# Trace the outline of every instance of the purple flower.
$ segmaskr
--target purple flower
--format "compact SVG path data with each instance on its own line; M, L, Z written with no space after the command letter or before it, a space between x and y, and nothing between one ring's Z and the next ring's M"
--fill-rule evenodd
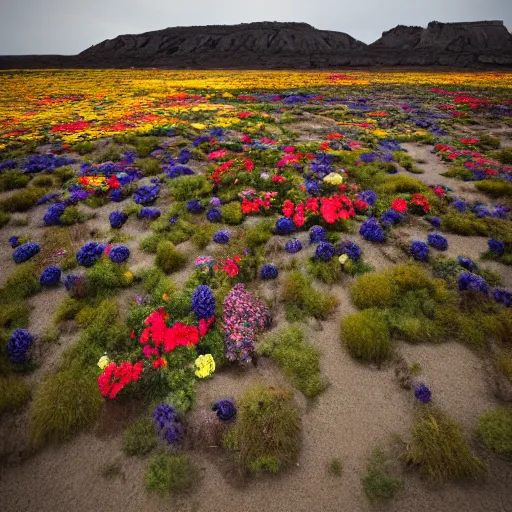
M505 245L502 241L494 239L490 239L488 242L488 247L489 245L490 252L497 256L502 256L505 250Z
M210 206L215 207L219 207L221 206L221 202L219 198L217 197L212 197L212 198L209 203Z
M74 163L75 160L57 156L53 154L39 154L37 155L32 155L27 161L23 167L26 173L50 172L60 167Z
M327 242L320 242L316 249L315 253L315 257L320 260L324 262L330 261L335 254L335 249L333 245Z
M165 174L170 178L174 179L179 177L189 175L193 175L194 173L189 167L182 165L180 165L172 164L164 170Z
M138 212L138 218L150 220L154 220L160 217L161 213L159 209L158 208L144 207Z
M322 227L317 225L312 227L311 228L309 232L309 237L310 243L314 243L325 242L327 241L327 231Z
M278 269L275 265L269 264L265 264L261 267L260 271L260 275L259 273L261 279L268 280L275 279L278 275Z
M439 228L441 224L441 220L437 217L429 216L423 218L428 222L435 228Z
M295 231L295 225L291 219L285 217L281 217L276 221L275 228L275 234L278 235L288 235Z
M236 416L236 407L232 399L221 399L214 403L211 410L215 411L218 418L223 421L228 421L232 419Z
M410 252L414 259L418 261L422 261L426 262L428 260L429 252L429 248L427 244L421 241L413 241L410 247Z
M48 287L57 285L59 283L61 276L61 269L57 266L47 266L43 271L40 277L39 281L42 286Z
M229 243L231 237L229 231L225 230L218 230L213 236L213 241L216 243L221 244L225 244Z
M14 251L12 256L15 263L19 264L28 260L40 252L40 247L36 242L30 241L17 247Z
M20 244L19 237L15 236L11 236L9 239L9 243L13 249L19 246Z
M431 401L431 392L429 388L425 385L423 384L418 384L415 389L415 397L423 403L425 404Z
M370 206L374 205L377 199L377 194L372 190L365 190L359 194L359 198L364 201Z
M477 267L475 263L470 259L462 257L463 256L458 256L458 261L461 266L470 272L474 272L475 271Z
M221 211L217 208L212 208L207 211L206 216L207 220L212 223L217 223L221 221L222 216Z
M114 247L110 250L109 255L110 260L115 263L123 263L128 259L130 255L130 251L128 247L123 245L118 246Z
M465 201L458 199L452 203L452 206L456 209L461 213L463 213L465 212L467 207L467 203Z
M139 188L134 192L133 197L134 201L138 204L147 205L151 204L157 197L161 188L157 185L152 186L143 186Z
M288 253L293 254L297 253L298 252L302 249L302 244L299 239L294 238L289 240L285 243L285 249Z
M181 164L187 164L190 159L192 155L192 153L187 149L182 149L179 154L177 158L177 161Z
M16 364L20 364L26 361L26 354L28 350L33 343L34 339L27 329L15 329L8 341L7 348L7 352L10 362Z
M86 267L90 267L95 264L102 254L105 246L103 244L99 244L95 242L88 242L79 250L76 256L77 262L81 265Z
M429 234L428 237L428 244L432 247L441 251L443 251L447 250L448 246L448 242L446 238L441 235L437 234Z
M215 308L215 298L211 289L206 285L197 286L192 295L191 304L192 302L192 308L198 320L201 319L209 319L214 316Z
M495 301L504 305L507 307L511 307L512 305L512 292L502 289L496 288L493 293L493 298Z
M399 212L396 211L392 209L387 209L382 215L380 219L381 224L386 227L395 225L401 222L402 218L402 217Z
M191 213L198 214L196 213L201 213L204 209L200 201L196 199L191 199L193 200L188 201L186 205L187 210Z
M362 224L359 232L363 238L369 241L376 242L383 242L385 238L384 232L382 228L377 221L373 218L369 218Z
M357 244L350 240L343 240L335 246L336 254L340 256L345 254L354 262L358 261L362 253L361 248Z
M60 225L60 218L64 212L66 208L66 203L60 202L50 206L46 212L43 219L45 225L47 226Z
M174 409L168 404L160 404L154 409L153 416L157 433L167 444L172 445L179 443L183 439L184 429L183 424L181 423L178 415Z
M458 283L458 287L460 291L473 290L478 291L487 295L489 291L488 285L484 279L480 276L467 272L466 272L459 275Z
M112 211L109 216L109 220L110 224L113 229L120 229L128 219L128 215L125 213L121 211Z

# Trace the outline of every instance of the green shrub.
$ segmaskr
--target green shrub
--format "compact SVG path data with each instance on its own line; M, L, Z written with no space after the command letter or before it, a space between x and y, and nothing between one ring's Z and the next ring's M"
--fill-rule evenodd
M512 459L512 407L508 406L499 406L483 413L479 420L477 431L478 435L487 448L498 454Z
M64 211L60 218L60 222L65 225L68 226L78 223L84 222L89 217L81 212L76 206L68 206Z
M145 455L153 450L157 445L157 439L154 422L151 418L143 418L132 423L124 432L122 443L124 453L129 456L140 456Z
M217 227L213 225L209 224L195 226L195 231L191 238L192 243L199 249L205 249L212 240L213 235L217 231Z
M32 261L27 261L17 266L16 268L7 279L5 283L0 289L0 302L13 302L27 298L35 294L40 291L41 287L39 283L39 278L37 264Z
M400 174L392 175L391 176L387 175L378 180L379 184L375 188L376 192L382 194L411 193L418 193L427 191L428 187L419 180L407 175Z
M10 375L6 376L0 376L0 413L9 412L22 408L28 401L31 395L31 389L21 377Z
M145 158L149 156L154 150L158 148L161 139L159 137L149 136L139 136L132 134L128 134L124 133L126 134L117 135L114 139L116 143L126 145L126 144L134 147L135 151L140 158Z
M87 270L86 276L88 289L94 294L107 295L115 293L116 289L126 286L131 282L124 276L128 269L126 264L121 264L115 263L103 256L96 264L89 268Z
M438 409L428 406L418 409L412 429L412 440L407 446L406 461L419 466L421 475L435 482L441 482L465 478L482 476L486 470L485 464L473 455L463 436L461 429L454 420Z
M1 228L7 224L11 218L11 215L7 213L0 210L0 228Z
M176 201L188 201L192 199L209 196L212 191L212 185L205 176L197 175L192 175L190 176L182 176L171 180L168 184L171 194Z
M486 193L492 197L512 197L512 183L504 181L494 180L475 181L475 187L482 192Z
M332 258L329 262L325 262L311 258L307 263L307 267L310 274L315 278L327 284L333 284L339 281L342 276L342 268L337 258Z
M158 244L156 253L155 264L156 266L166 273L174 272L182 268L186 265L187 259L186 255L177 249L172 242L164 241Z
M63 167L58 168L53 171L53 175L56 176L59 180L61 185L65 183L67 181L75 177L75 172L71 167L67 166L63 166Z
M497 356L496 359L499 369L509 380L512 384L512 353L505 353Z
M386 272L368 273L357 278L351 289L351 299L355 306L361 309L376 307L381 308L391 307L396 299L396 290L393 285L391 273Z
M82 156L93 152L94 150L94 145L92 142L88 141L83 141L85 142L79 142L72 144L70 148L71 150L76 152L80 155Z
M512 164L512 148L505 148L501 150L494 153L494 157L502 163L505 164Z
M10 190L18 189L26 187L30 180L30 176L29 176L22 171L14 169L15 170L5 170L0 176L0 191L2 192Z
M237 414L237 420L234 426L229 430L224 439L225 447L234 451L236 464L241 474L251 471L270 471L274 473L296 463L300 450L301 428L300 417L291 394L287 391L275 388L268 388L260 384L256 384L247 390L240 399Z
M141 158L135 161L135 165L142 173L145 176L153 176L158 175L162 173L162 169L160 166L160 161L154 158Z
M273 235L274 223L269 220L265 220L260 222L255 226L244 231L244 239L245 245L249 248L254 249L264 244L271 239Z
M45 228L41 250L39 257L40 265L41 269L49 265L58 265L64 270L68 270L75 267L77 263L75 254L76 252L71 235L71 228L53 226ZM65 251L64 256L55 256L60 251Z
M75 319L76 316L83 306L81 302L73 298L69 297L65 297L62 302L59 306L54 315L54 322L59 323L63 321Z
M104 401L98 389L96 372L82 369L78 371L66 370L50 375L44 380L36 391L31 413L31 436L35 445L41 445L50 441L60 441L68 439L81 430L93 424L99 415Z
M258 350L261 355L271 357L278 365L286 376L293 384L298 389L307 397L311 398L318 395L324 390L325 386L321 379L320 366L320 355L318 350L307 341L304 331L297 327L288 327L268 336Z
M402 486L401 481L391 473L388 461L385 454L381 449L377 448L373 453L368 462L367 473L361 479L365 494L370 501L375 502L386 502L393 498Z
M200 342L196 345L197 349L200 354L211 354L216 364L216 369L221 368L225 362L225 348L223 336L217 329L211 329L205 336L201 338Z
M222 220L227 224L232 225L236 225L241 224L244 218L243 212L242 212L240 203L236 202L232 202L221 207Z
M40 174L42 175L35 176L32 181L32 185L36 187L51 188L53 185L53 177L50 175Z
M0 201L0 209L6 212L24 212L35 206L38 200L46 193L46 189L31 187L14 193L8 198Z
M198 472L189 460L185 455L172 455L162 452L154 455L147 463L145 481L147 490L160 494L161 496L181 494L192 490L198 479Z
M392 352L392 346L389 328L385 316L381 311L372 308L345 316L342 320L341 325L342 342L345 344L352 357L368 362L373 363L380 364L391 356Z
M29 323L30 309L28 305L23 302L15 302L0 306L0 327L12 329L17 328L27 328Z

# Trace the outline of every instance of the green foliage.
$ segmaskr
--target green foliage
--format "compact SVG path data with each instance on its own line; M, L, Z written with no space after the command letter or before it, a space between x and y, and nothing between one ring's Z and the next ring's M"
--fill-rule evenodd
M34 177L32 181L32 186L39 187L47 188L51 188L53 185L53 178L51 175L45 174L41 174L39 175Z
M273 233L274 225L273 221L269 220L265 220L260 222L255 226L248 229L244 232L244 239L245 245L249 248L254 249L264 244L273 237Z
M0 304L6 302L12 303L29 297L40 291L41 287L39 283L37 264L33 261L27 261L17 266L0 289Z
M496 180L484 180L475 182L475 187L479 190L495 198L500 197L512 197L512 183L506 181Z
M200 341L196 346L199 354L211 354L216 364L216 370L222 367L225 362L225 347L222 334L216 329L211 329Z
M242 223L244 216L242 212L240 202L232 202L221 207L221 213L223 222L230 225L237 225Z
M393 154L393 159L397 162L407 171L416 174L423 174L424 171L414 166L415 160L405 153L401 151L394 151Z
M186 265L187 259L186 255L177 249L172 242L163 241L158 244L156 253L155 264L156 266L166 273L174 272L182 268Z
M342 461L338 458L333 458L327 466L327 470L329 474L333 475L331 476L341 477L343 470L343 466Z
M385 316L381 311L372 308L345 316L342 320L341 325L342 341L346 346L350 354L355 358L360 359L366 362L380 364L391 356L392 352L392 346L389 328Z
M88 141L82 141L84 142L79 142L72 144L70 148L71 150L76 152L80 155L82 156L93 152L94 150L94 145L92 142Z
M482 236L496 238L508 243L512 243L512 228L509 221L505 219L499 219L490 217L480 218L473 213L468 212L462 213L450 210L447 214L442 217L442 229L453 233L465 236Z
M59 323L63 321L75 319L76 316L83 306L83 303L75 299L70 297L65 297L54 314L54 322Z
M142 456L147 454L157 447L157 440L154 423L151 418L142 418L132 423L124 432L122 442L123 452L129 456Z
M58 168L53 171L53 176L55 176L58 178L61 185L65 183L67 181L75 177L75 172L71 167L67 166L63 166L63 167Z
M7 224L11 218L11 215L7 213L0 210L0 228L1 228Z
M28 326L30 312L30 308L23 302L16 302L3 305L0 308L0 327L12 329L17 328L27 328Z
M160 167L160 163L158 159L152 158L141 158L135 161L135 165L142 173L145 176L154 176L162 173L162 168Z
M147 463L145 479L146 487L149 491L155 492L162 496L173 495L191 492L198 479L198 472L189 460L185 455L173 455L163 452L161 452L154 455Z
M200 225L196 225L194 233L191 238L192 243L199 249L205 249L212 240L213 235L217 231L217 227L211 224L204 224Z
M386 502L393 498L402 486L401 481L391 473L389 466L389 462L384 452L380 448L376 448L368 462L367 473L361 479L365 494L371 502Z
M333 284L339 281L342 276L342 267L337 258L332 258L329 262L325 262L311 258L307 263L308 272L315 278L327 284Z
M354 305L360 309L375 307L382 308L391 307L394 303L396 296L396 291L392 281L392 274L389 272L381 272L379 273L370 273L361 276L356 280L351 289L351 298Z
M123 134L115 137L114 139L117 143L122 144L126 144L134 147L135 151L139 158L145 158L149 156L155 149L157 149L160 143L160 138L151 136L140 136L129 134Z
M258 347L258 351L261 355L271 357L278 365L286 376L296 388L300 390L306 397L311 398L315 397L324 390L325 386L321 379L320 366L320 355L318 350L306 340L305 332L300 328L292 326L281 330L267 337L264 342Z
M420 181L410 176L401 174L395 174L397 175L385 176L378 180L378 184L375 188L375 191L379 194L413 193L418 193L427 191L428 187Z
M225 447L234 451L236 464L241 474L251 471L268 471L275 473L295 463L298 457L300 449L301 427L299 414L290 392L275 388L268 388L260 384L256 384L247 390L240 399L235 425L229 430L224 439Z
M372 272L376 269L372 265L366 262L361 258L356 262L349 259L343 266L343 270L350 275L353 276L361 275L367 273Z
M15 170L6 170L0 174L0 192L11 190L18 189L26 187L30 180L30 176L29 176L22 171L14 169Z
M68 206L64 211L60 218L61 223L67 226L72 225L77 223L81 223L87 220L88 216L80 212L80 210L75 206Z
M47 191L46 189L35 187L29 187L14 193L8 198L0 201L0 209L6 212L24 212L35 206L37 202Z
M486 470L485 464L473 455L463 436L461 429L454 420L438 409L428 406L422 406L417 412L413 426L411 442L407 446L406 462L419 466L421 475L435 482L441 482L465 478L482 476Z
M512 164L512 148L508 147L510 148L504 148L501 150L494 153L494 157L502 163L505 164Z
M188 201L192 199L209 196L212 191L212 186L205 176L199 175L191 175L189 176L183 176L170 180L168 184L171 194L176 201Z
M5 376L0 376L0 413L9 412L22 408L28 401L31 395L31 389L21 377L12 375Z
M284 278L281 294L281 299L285 304L288 319L296 318L297 311L299 312L298 319L302 319L309 316L322 320L327 319L337 306L337 301L335 297L331 295L323 293L314 289L309 278L299 271L293 271Z
M103 403L103 399L98 391L97 376L94 371L86 370L74 371L68 369L48 376L41 384L35 394L31 414L31 437L34 444L38 446L51 441L62 441L70 438L79 431L92 425L100 413Z
M114 263L108 257L103 257L94 265L87 269L86 276L89 293L103 296L115 293L117 289L129 285L130 282L124 275L128 270L127 264Z
M479 134L479 141L476 145L480 150L485 151L496 149L500 148L500 141L499 137L494 137L485 133Z
M75 248L71 236L71 229L63 227L52 226L45 228L41 250L39 257L40 265L41 269L49 265L58 265L64 270L68 270L75 267L77 264L75 253ZM63 251L66 253L62 256L57 256L58 251Z
M477 431L478 435L487 448L498 454L512 459L512 407L508 406L499 406L483 413L479 419Z

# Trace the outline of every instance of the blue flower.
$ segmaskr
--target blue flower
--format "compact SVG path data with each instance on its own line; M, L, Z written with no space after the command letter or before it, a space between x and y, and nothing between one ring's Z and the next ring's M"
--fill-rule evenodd
M446 238L441 235L437 234L429 234L428 237L428 244L432 247L441 251L443 251L447 250L448 246L448 242Z
M219 207L221 206L221 202L219 198L214 196L214 198L213 196L209 202L209 205L213 207Z
M207 211L206 216L207 220L212 223L216 223L221 221L222 216L221 211L217 208L212 208Z
M152 186L143 186L139 188L134 192L133 197L134 201L138 204L147 205L151 204L157 197L161 188L157 185Z
M427 262L429 255L429 248L427 244L421 241L413 241L410 247L410 252L414 259L418 261L422 261Z
M317 225L312 227L311 228L309 232L309 237L310 243L316 243L323 242L327 241L327 231L322 227Z
M370 206L374 205L377 199L377 193L372 190L365 190L359 194L359 198L364 201Z
M160 217L161 213L159 209L158 208L144 207L138 212L138 218L150 220L154 220Z
M43 219L45 225L47 226L60 225L60 218L64 212L66 208L66 204L62 202L50 206L46 212Z
M14 251L12 256L14 261L19 264L28 260L40 252L40 247L36 242L30 241L17 247Z
M88 242L79 250L76 256L77 262L81 265L86 267L90 267L95 264L102 254L105 246L103 244L99 244L95 242Z
M511 307L512 305L512 292L502 289L496 288L493 293L493 298L495 301L504 305L507 307Z
M432 216L427 216L423 218L428 222L435 228L439 228L441 224L441 222L440 218Z
M19 246L20 244L19 237L15 236L11 236L9 239L9 243L13 249Z
M123 263L128 259L130 255L130 251L128 247L123 245L118 246L114 247L110 250L109 255L110 260L115 263Z
M259 275L261 279L268 280L275 279L278 275L278 269L275 265L269 264L265 264L261 267Z
M40 277L39 281L42 286L48 287L57 285L59 283L61 276L61 269L57 266L47 266L43 271Z
M187 149L182 149L179 154L177 158L177 161L181 164L187 164L190 159L192 155L192 153Z
M201 213L204 209L204 207L202 206L200 201L196 199L191 199L193 200L188 201L186 205L187 210L191 213L198 214L196 213Z
M505 245L502 241L494 239L490 239L488 242L488 245L491 252L495 255L499 256L503 255L503 254L505 250Z
M459 275L458 283L458 287L460 291L473 290L481 292L487 295L489 291L488 285L484 279L480 276L467 272L466 272Z
M189 167L182 165L180 165L172 164L164 170L165 174L171 178L173 179L176 178L187 175L193 175L194 173Z
M236 407L234 403L231 399L221 399L214 403L211 410L215 411L218 418L223 421L228 421L236 416Z
M415 389L415 397L423 403L425 404L431 401L431 392L429 388L425 385L423 384L418 384Z
M355 262L359 260L361 256L362 252L361 248L354 242L350 240L343 240L335 246L336 254L342 256L340 255L346 254L351 260Z
M113 229L120 229L128 219L128 215L125 213L121 211L112 211L109 216L109 220L110 224Z
M288 235L295 231L295 225L291 219L285 217L281 217L276 221L275 228L275 234L280 235Z
M383 242L385 238L384 232L382 228L377 221L373 218L369 218L362 224L359 232L363 238L369 241L376 242Z
M475 263L470 259L462 257L463 256L458 256L458 261L461 266L470 272L474 272L475 271L477 267Z
M294 238L289 240L285 243L285 249L288 253L293 254L294 254L302 250L302 244L299 239Z
M26 361L26 354L28 350L33 343L34 339L27 329L15 329L8 341L7 348L7 352L10 362L16 364L20 364Z
M193 291L191 302L193 311L198 319L209 319L214 316L215 308L215 298L211 289L206 285L200 285Z
M50 172L60 167L74 163L74 159L69 159L64 157L60 157L53 154L39 154L30 156L26 163L25 163L23 167L26 173Z
M461 213L463 213L465 212L467 208L467 204L465 201L458 199L452 203L452 206L456 209Z
M159 404L154 410L153 415L153 419L155 423L155 428L160 437L170 445L179 443L183 437L184 431L183 425L180 421L179 417L175 410L169 404Z
M231 237L229 232L226 230L218 230L213 236L213 241L216 243L221 244L225 244L229 243Z
M397 224L402 221L402 217L398 211L397 213L394 209L390 209L385 211L382 215L380 219L381 224L385 226L392 226Z
M315 257L320 260L324 262L330 261L335 254L335 249L333 245L327 242L320 242L316 249L315 253Z

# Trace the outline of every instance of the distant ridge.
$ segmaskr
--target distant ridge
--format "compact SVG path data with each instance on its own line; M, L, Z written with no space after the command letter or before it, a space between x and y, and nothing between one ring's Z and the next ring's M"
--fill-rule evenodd
M136 67L146 68L207 69L221 68L244 69L313 69L352 66L397 66L512 67L512 36L500 20L451 23L430 22L426 28L399 25L383 33L381 38L369 45L341 32L319 30L306 23L278 22L261 22L233 25L220 25L170 28L138 34L121 35L92 46L75 56L0 56L0 68L113 68Z

